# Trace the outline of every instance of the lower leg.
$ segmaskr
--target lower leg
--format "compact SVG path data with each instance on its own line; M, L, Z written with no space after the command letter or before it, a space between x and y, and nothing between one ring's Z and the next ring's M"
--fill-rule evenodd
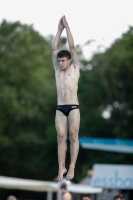
M67 147L66 140L65 139L58 136L58 161L59 165L58 178L59 181L62 181L63 176L64 172L65 174L67 170L66 171L65 164L66 153Z
M69 169L67 175L66 179L69 180L73 178L74 176L74 171L77 158L79 149L78 134L73 134L71 137L70 151L71 157L71 161Z

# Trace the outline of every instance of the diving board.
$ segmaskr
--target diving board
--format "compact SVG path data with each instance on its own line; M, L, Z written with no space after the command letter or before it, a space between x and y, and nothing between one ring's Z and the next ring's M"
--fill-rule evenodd
M105 138L101 138L85 137L79 137L79 142L81 146L82 147L88 149L100 150L105 151L117 152L124 153L128 153L133 154L133 139L121 139Z

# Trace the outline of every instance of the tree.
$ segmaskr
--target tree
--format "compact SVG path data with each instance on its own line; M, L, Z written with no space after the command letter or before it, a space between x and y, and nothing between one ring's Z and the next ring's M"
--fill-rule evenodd
M79 86L79 95L81 111L81 117L80 136L93 137L117 138L126 139L133 138L132 134L133 128L132 129L133 113L133 89L132 85L133 73L133 27L131 27L127 33L123 34L121 39L117 39L104 53L96 53L90 61L82 60L82 68L80 81ZM115 153L100 151L92 150L80 149L79 156L77 164L79 169L81 173L77 172L78 174L82 174L85 169L92 168L94 163L106 163L129 164L133 164L133 159L132 154ZM105 110L109 114L107 119L104 114ZM80 179L82 175L77 177Z
M2 175L43 179L48 172L44 173L45 169L41 171L45 165L45 157L40 157L46 150L47 138L49 138L49 127L51 127L51 131L55 133L54 126L54 113L56 101L55 100L56 93L54 79L54 73L51 61L51 48L50 43L41 36L38 32L34 30L32 26L22 25L18 22L10 23L3 21L0 27L0 49L1 47L0 56L0 99L0 152L1 156L0 165L0 172Z

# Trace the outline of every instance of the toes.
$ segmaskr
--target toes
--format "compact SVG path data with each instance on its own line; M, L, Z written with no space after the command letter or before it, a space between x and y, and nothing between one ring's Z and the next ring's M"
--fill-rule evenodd
M61 181L61 175L59 173L58 177L58 181Z
M64 170L59 170L58 175L58 181L62 181L63 175L64 174L67 172L67 169L62 169Z
M58 180L59 182L62 181L61 177L58 177Z
M66 180L70 180L73 179L73 176L68 176L67 175Z
M74 178L74 169L72 170L73 169L69 169L68 174L67 172L66 180L70 180Z

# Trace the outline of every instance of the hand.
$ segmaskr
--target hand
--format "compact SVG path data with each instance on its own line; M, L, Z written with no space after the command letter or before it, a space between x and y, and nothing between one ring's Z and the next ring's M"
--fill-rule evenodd
M62 17L59 22L58 27L59 30L63 30L64 29L63 18L64 17Z
M65 28L69 26L68 25L65 15L61 18L63 19L63 24Z

